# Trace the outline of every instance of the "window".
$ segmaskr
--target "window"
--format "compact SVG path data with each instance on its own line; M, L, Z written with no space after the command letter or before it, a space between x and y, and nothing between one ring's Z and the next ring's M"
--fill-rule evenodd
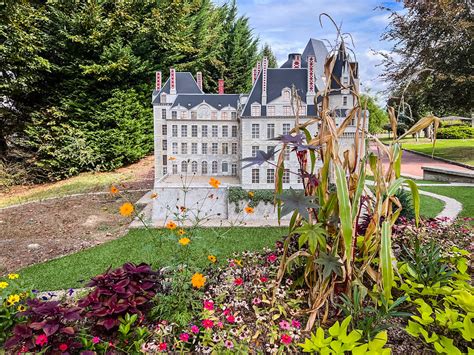
M177 142L173 142L172 145L172 154L178 154L178 144Z
M231 174L232 176L236 176L237 174L237 164L233 163L231 166Z
M166 119L166 109L162 109L161 112L161 117L162 119Z
M163 136L167 136L167 125L163 125L162 128L162 134Z
M222 137L228 137L228 126L222 126Z
M211 120L217 120L217 113L216 111L212 111L211 114Z
M233 111L231 113L231 119L233 120L237 119L237 112Z
M290 160L290 148L291 150L290 146L286 146L284 152L284 160Z
M224 161L223 163L222 161L222 173L228 173L228 163Z
M261 114L261 110L260 105L252 105L251 108L251 116L260 116Z
M218 127L217 125L213 125L212 128L212 137L218 137Z
M260 135L259 132L259 124L252 124L252 130L251 128L252 138L256 138L258 139Z
M178 137L178 126L176 125L172 125L172 137Z
M196 125L192 125L191 134L192 137L197 137L198 135L198 126Z
M191 172L193 173L197 173L198 167L198 163L196 161L192 161L191 166Z
M283 173L282 180L283 183L290 183L290 173L289 169L285 169Z
M202 154L208 154L208 147L207 143L202 143L202 145L201 150Z
M191 143L191 154L198 154L198 144L196 143Z
M275 136L275 124L267 124L267 138L270 139L274 138Z
M185 125L181 125L181 137L187 137L187 126Z
M228 116L228 112L221 112L221 119L223 120L227 120Z
M222 154L226 155L229 154L228 143L222 143Z
M167 175L167 168L165 165L162 170L163 175Z
M232 143L232 154L238 154L238 148L237 143L233 142L235 143Z
M202 137L207 137L208 135L208 127L207 125L203 125L201 128L202 133Z
M180 118L184 120L188 118L188 111L184 110L182 110L180 116Z
M177 164L173 164L172 169L172 173L176 175L178 172L178 168Z
M302 177L299 173L297 176L297 181L298 183L302 183Z
M181 154L187 154L187 143L181 143Z
M162 150L166 151L167 149L167 140L163 140L162 143Z
M204 106L199 107L198 112L198 118L201 119L209 119L210 114L210 110L209 107L208 107L204 105Z
M299 115L302 116L306 116L306 106L301 106L299 109Z
M172 119L177 119L177 111L172 111Z
M218 165L217 161L213 161L212 164L211 168L212 170L212 174L217 174L218 172Z
M274 147L276 146L267 146L267 153L269 153L276 148ZM271 156L269 160L274 161L275 159L275 154L273 154L272 158Z
M160 97L160 103L166 103L166 93L162 93Z
M252 169L252 183L258 183L260 182L260 178L259 169Z
M218 143L212 143L211 152L211 154L218 154Z
M237 137L237 126L232 126L232 137L235 137L233 138Z
M182 161L181 164L181 173L187 173L187 161Z
M196 120L197 118L197 112L195 111L191 111L191 118L192 120Z
M274 177L275 173L274 175L274 169L267 169L267 183L273 183L275 182Z
M283 126L283 135L285 135L289 134L291 128L290 124L286 123L284 123Z
M258 149L259 151L259 146L252 146L252 157L256 157L257 155Z
M167 156L166 154L162 156L162 165L166 166L167 164Z
M201 170L202 174L207 174L208 172L208 166L207 161L202 161L201 166Z
M267 109L267 116L275 116L275 106L271 105L272 106L268 106Z
M292 116L292 113L291 106L283 106L283 115L286 116Z
M284 100L290 101L288 100L290 100L290 90L287 89L283 91L282 95Z
M343 96L343 106L347 106L348 102L347 96Z
M349 82L349 78L346 76L344 76L342 80L343 85L347 85Z

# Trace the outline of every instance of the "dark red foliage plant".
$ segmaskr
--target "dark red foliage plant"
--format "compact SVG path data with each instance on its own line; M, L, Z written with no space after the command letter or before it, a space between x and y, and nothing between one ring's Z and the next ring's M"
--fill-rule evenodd
M113 270L109 270L103 274L92 278L92 280L87 286L94 287L93 291L87 296L79 301L79 306L84 308L85 316L90 320L94 321L96 325L104 328L108 331L117 327L120 323L119 317L125 316L127 314L136 314L142 319L149 305L149 302L161 288L161 276L159 272L152 271L151 267L144 263L137 265L130 263L126 263L120 268Z
M77 330L76 327L77 321L81 319L81 309L77 307L66 306L56 301L50 301L46 302L38 299L32 299L27 301L28 306L26 311L19 313L19 316L23 317L27 320L16 325L13 330L13 336L8 339L4 344L5 348L11 350L15 349L21 352L39 352L43 350L47 347L52 351L57 351L61 348L72 351L81 347L81 343L76 337Z

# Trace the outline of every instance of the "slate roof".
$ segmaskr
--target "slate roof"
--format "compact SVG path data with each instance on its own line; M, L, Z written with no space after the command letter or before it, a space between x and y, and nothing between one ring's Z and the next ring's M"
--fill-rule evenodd
M190 72L176 72L176 94L202 94L204 91L200 90L193 76ZM170 82L169 78L168 78L161 90L158 93L155 89L153 92L153 96L157 95L152 103L159 103L160 101L159 94L164 93L170 94Z
M220 110L230 105L233 108L237 109L240 95L238 94L182 94L177 96L171 108L173 108L179 105L188 109L190 109L204 102L208 104L218 110Z

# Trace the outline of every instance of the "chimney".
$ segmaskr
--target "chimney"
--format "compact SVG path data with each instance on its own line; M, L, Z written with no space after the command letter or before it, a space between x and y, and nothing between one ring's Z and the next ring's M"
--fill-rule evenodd
M252 84L253 86L257 78L257 68L253 68L252 71Z
M301 68L301 54L295 53L297 54L293 54L292 68L294 69Z
M201 73L200 71L196 73L196 79L197 85L202 92L202 83L203 85L202 78L202 71Z
M266 105L267 97L267 73L268 61L267 57L263 57L262 64L262 105Z
M259 62L261 61L257 62L257 74L256 76L258 77L261 71L261 62Z
M315 93L315 81L314 83L315 74L314 69L315 71L315 56L308 56L307 59L308 66L307 69L307 74L308 78L307 79L307 92L313 94Z
M156 74L155 90L158 91L162 90L161 89L162 83L162 75L161 71L157 71Z
M218 94L222 95L223 93L224 95L224 79L219 79L218 82Z
M170 94L176 94L176 72L174 68L171 68L170 71Z

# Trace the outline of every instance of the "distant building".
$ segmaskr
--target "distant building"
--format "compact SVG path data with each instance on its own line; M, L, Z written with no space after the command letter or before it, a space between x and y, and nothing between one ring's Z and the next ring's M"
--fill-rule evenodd
M296 53L290 54L287 61L279 68L268 68L267 58L258 63L252 74L253 85L250 93L224 94L224 80L219 80L219 92L215 94L203 93L202 88L202 74L198 72L195 79L190 72L177 72L171 68L169 78L162 87L161 72L156 72L156 86L152 96L154 115L155 149L155 177L157 181L167 175L185 175L234 176L243 188L274 188L275 167L267 163L242 170L245 163L240 159L254 155L258 150L267 151L278 142L270 140L282 134L287 134L295 125L295 115L291 102L291 91L294 86L302 102L299 114L301 123L316 115L319 105L314 102L317 93L325 88L324 63L329 52L321 40L311 39L302 54ZM329 99L330 109L334 111L337 125L346 117L346 112L355 106L355 98L348 87L359 86L358 63L351 60L342 45L338 51L333 74L336 78L331 79ZM289 170L284 173L283 180L284 187L302 187L298 177L288 172L299 169L296 157L288 152L285 156L285 167ZM355 122L351 122L340 142L341 147L352 144L355 130ZM317 128L314 124L311 128L313 134ZM350 68L352 68L353 82L350 77Z

